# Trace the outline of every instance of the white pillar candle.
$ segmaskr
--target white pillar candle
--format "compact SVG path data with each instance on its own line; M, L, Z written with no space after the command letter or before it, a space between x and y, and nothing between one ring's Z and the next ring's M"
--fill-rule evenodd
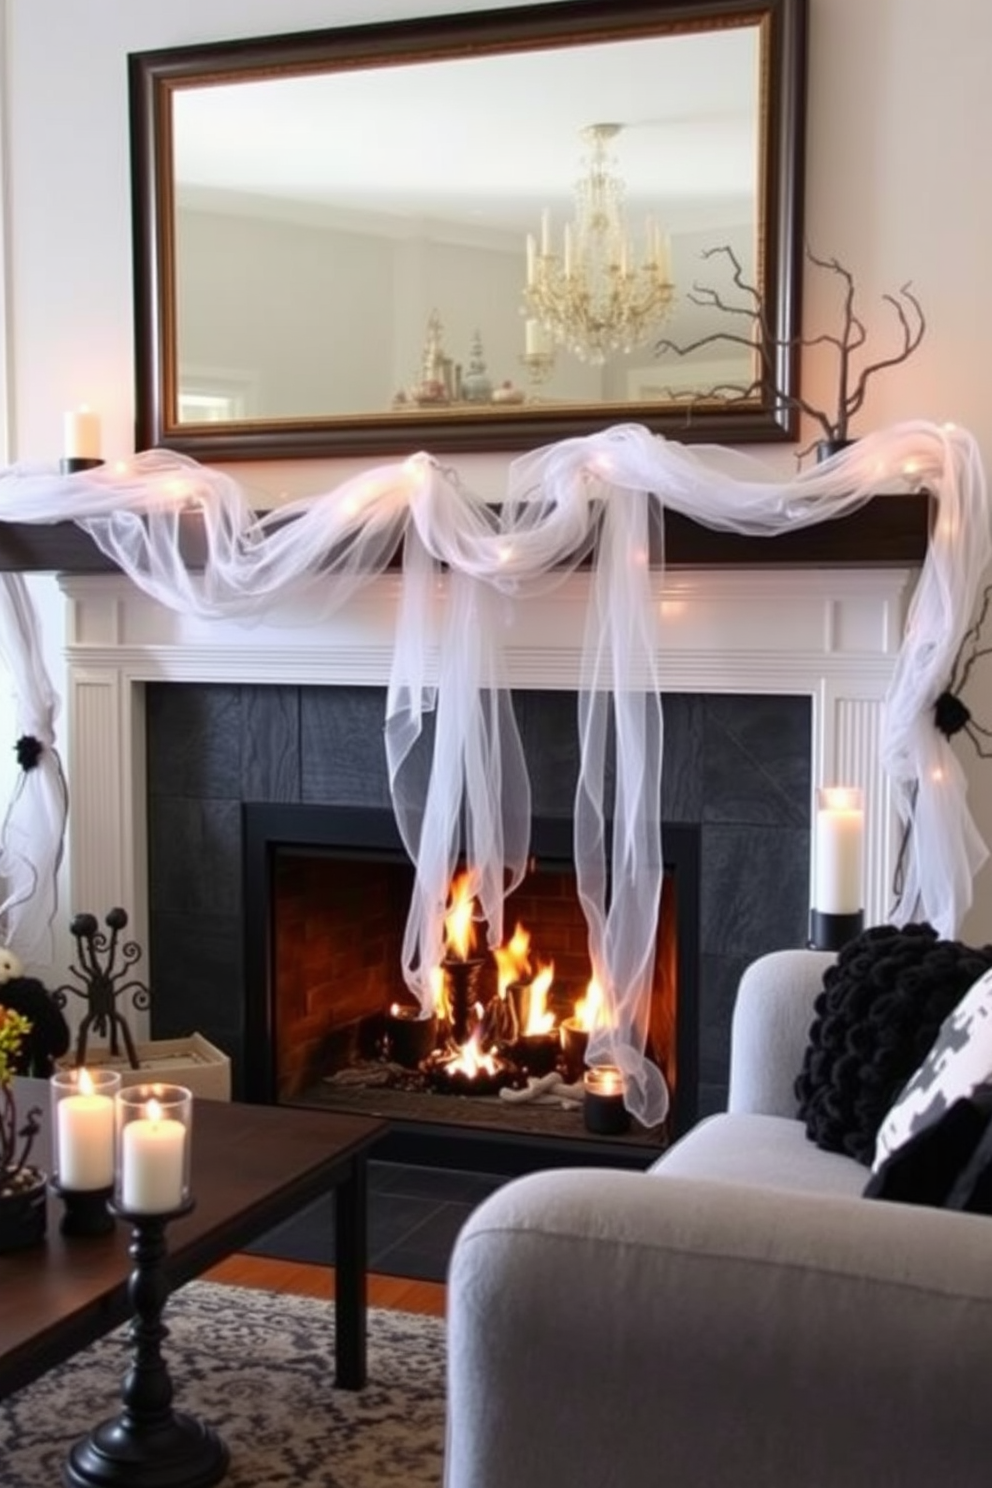
M541 354L547 351L547 337L541 324L535 319L527 319L525 327L525 347L527 356Z
M59 1098L56 1107L56 1165L59 1183L64 1190L87 1191L111 1187L114 1174L114 1104L111 1097L94 1092L84 1070L79 1075L80 1093Z
M126 1122L121 1131L121 1207L132 1213L162 1213L178 1208L183 1202L184 1186L186 1127L182 1122L163 1116L159 1104L153 1100L146 1105L144 1117Z
M528 234L526 240L526 283L529 288L534 286L536 279L536 242L533 234Z
M814 869L812 908L823 914L857 914L863 907L863 859L864 825L863 796L860 789L847 787L826 787L817 792Z
M101 456L101 427L99 415L89 409L85 404L78 409L64 413L63 453L65 458L90 459L100 460Z

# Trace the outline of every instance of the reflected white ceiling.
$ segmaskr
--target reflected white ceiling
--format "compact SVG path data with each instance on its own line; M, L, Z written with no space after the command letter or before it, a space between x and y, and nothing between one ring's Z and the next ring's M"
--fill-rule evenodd
M175 97L174 133L177 179L197 195L221 191L344 210L469 221L482 228L521 229L546 205L565 211L586 151L579 131L593 122L617 122L624 126L612 149L632 207L655 210L665 227L680 215L703 217L730 204L754 203L758 160L759 28L750 26L693 34L503 55L185 89Z

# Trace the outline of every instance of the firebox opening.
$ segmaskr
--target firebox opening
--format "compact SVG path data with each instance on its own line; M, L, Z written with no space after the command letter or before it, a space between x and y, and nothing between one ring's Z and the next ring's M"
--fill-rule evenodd
M581 1076L581 1067L563 1062L561 1026L588 990L590 977L586 924L576 892L569 821L535 821L532 832L533 868L505 906L504 945L520 924L530 937L531 968L554 966L546 1003L554 1032L545 1038L520 1039L505 1051L517 1074L484 1086L432 1078L432 1057L423 1062L424 1047L409 1044L410 1032L422 1041L426 1030L402 1018L418 1010L401 975L401 945L414 878L390 813L355 808L246 807L247 895L256 902L247 925L266 926L265 985L256 989L256 1019L268 1029L266 1040L249 1039L249 1047L268 1049L268 1068L256 1072L268 1086L255 1097L340 1110L374 1111L398 1123L425 1123L440 1129L582 1143L587 1138L580 1109L507 1100L498 1087L526 1085L526 1076L558 1069L564 1082ZM673 1093L673 1111L663 1127L649 1132L636 1126L629 1142L656 1149L695 1120L696 1044L694 1010L697 960L698 848L695 829L675 825L664 830L666 865L647 1038L649 1055L659 1064ZM479 935L478 1005L490 1005L499 983L496 960L485 950L485 925Z

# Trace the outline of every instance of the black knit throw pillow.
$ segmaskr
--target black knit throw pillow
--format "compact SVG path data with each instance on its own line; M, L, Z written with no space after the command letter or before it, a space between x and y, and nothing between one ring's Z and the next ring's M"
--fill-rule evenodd
M942 1021L992 963L992 945L978 949L939 938L931 925L874 926L846 945L824 975L802 1068L794 1086L808 1137L821 1148L846 1154L870 1166L878 1129L900 1090L922 1061L937 1036Z

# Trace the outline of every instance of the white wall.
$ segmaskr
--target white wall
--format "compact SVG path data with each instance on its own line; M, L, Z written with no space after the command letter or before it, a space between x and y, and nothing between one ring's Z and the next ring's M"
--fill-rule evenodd
M806 233L816 252L838 257L855 272L863 316L880 349L897 328L880 296L912 279L930 325L918 355L876 380L855 432L916 416L958 422L976 433L987 463L992 455L992 405L986 392L987 341L992 324L992 184L982 156L992 132L988 59L992 52L992 5L978 0L812 0ZM243 35L494 7L490 0L229 0L9 0L4 66L7 99L9 324L13 457L48 460L58 457L62 410L85 400L102 410L106 453L133 448L132 294L126 53L130 51ZM347 461L334 466L242 467L239 473L258 495L309 490L368 462ZM836 285L827 277L810 271L806 288L806 334L836 326ZM992 839L992 763L978 764L970 747L961 748L982 830ZM462 476L490 499L499 497L506 460L494 454L459 458ZM992 913L992 868L979 880L979 902L963 933L985 941ZM819 352L806 357L805 386L814 401L830 402L828 358ZM780 446L765 452L780 469L791 470L793 451Z

